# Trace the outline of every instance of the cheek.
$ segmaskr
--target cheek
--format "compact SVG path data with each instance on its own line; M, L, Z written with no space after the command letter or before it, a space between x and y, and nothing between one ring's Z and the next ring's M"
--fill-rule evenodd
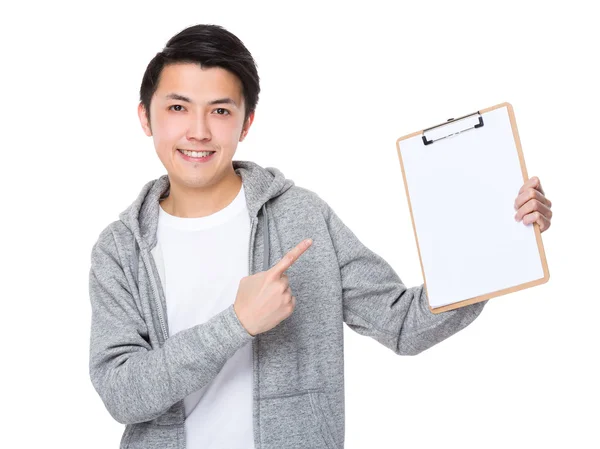
M185 136L185 133L174 126L168 126L164 122L156 130L153 134L155 146L157 149L157 151L168 151L172 150L176 148L178 143L181 142L182 138L181 136Z
M230 124L224 125L221 130L224 142L227 142L231 146L237 145L242 134L242 124L234 123L233 122Z

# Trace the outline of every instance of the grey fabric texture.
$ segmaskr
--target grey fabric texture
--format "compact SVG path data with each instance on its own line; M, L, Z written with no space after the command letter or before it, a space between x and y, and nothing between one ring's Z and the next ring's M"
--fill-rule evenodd
M103 229L92 249L89 282L91 317L89 372L92 384L112 417L125 427L119 448L185 448L184 413L183 398L212 381L229 358L243 345L251 344L253 348L253 405L254 445L255 449L316 448L344 448L344 384L343 323L355 332L372 338L398 355L416 355L466 327L479 315L487 301L438 314L430 313L424 285L407 288L398 275L384 259L364 245L320 196L308 189L298 186L275 167L264 168L251 161L233 160L233 167L243 182L251 223L249 242L249 274L267 270L304 239L312 237L313 243L286 272L296 303L293 314L267 332L252 336L243 327L231 305L207 321L172 335L168 331L165 294L160 275L164 268L156 264L151 251L155 248L160 202L169 192L169 180L166 174L147 183L132 204Z

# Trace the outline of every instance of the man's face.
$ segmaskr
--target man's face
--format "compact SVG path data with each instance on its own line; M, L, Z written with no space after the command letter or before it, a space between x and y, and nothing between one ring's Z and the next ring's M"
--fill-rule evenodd
M157 154L168 173L171 182L187 188L209 187L218 184L225 177L233 174L232 159L236 151L238 142L244 138L255 114L250 115L245 128L243 123L245 108L241 82L235 75L220 67L204 68L192 63L179 63L164 67L162 72L159 85L152 98L150 107L151 127L149 127L143 105L139 105L138 114L145 132L148 136L152 136ZM179 149L198 151L216 151L206 162L187 160ZM235 104L226 102L210 103L215 100L231 99ZM168 98L176 95L186 97L189 101L178 98Z

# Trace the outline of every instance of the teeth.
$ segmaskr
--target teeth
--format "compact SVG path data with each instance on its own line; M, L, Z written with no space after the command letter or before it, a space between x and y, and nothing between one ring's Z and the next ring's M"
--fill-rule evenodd
M201 157L205 157L213 153L211 152L199 152L191 151L179 150L183 153L188 156L194 157L196 158Z

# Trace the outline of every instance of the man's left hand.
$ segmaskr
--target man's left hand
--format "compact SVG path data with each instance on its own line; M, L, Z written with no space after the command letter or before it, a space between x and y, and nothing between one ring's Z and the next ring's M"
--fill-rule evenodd
M524 183L519 191L514 206L517 211L515 218L516 222L522 220L525 225L537 222L542 233L549 228L551 224L552 213L551 208L552 202L544 196L545 194L538 177L534 176Z

